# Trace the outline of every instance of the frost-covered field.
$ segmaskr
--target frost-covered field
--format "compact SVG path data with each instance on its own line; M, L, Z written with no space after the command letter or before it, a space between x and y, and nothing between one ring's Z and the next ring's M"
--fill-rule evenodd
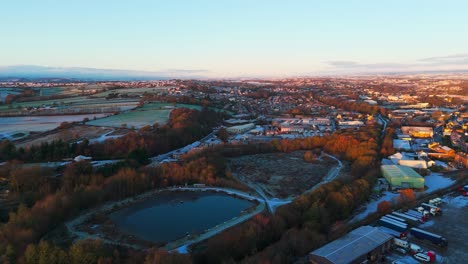
M197 105L178 104L174 107L172 104L164 103L151 103L143 106L143 107L119 114L100 119L87 122L87 125L97 126L112 127L120 127L124 125L129 128L133 127L137 129L147 125L152 125L156 123L162 125L166 124L169 118L171 111L175 108L182 108L180 107L195 109L200 109L201 107Z
M391 202L393 200L391 199L396 199L399 195L400 194L396 193L388 192L388 191L383 193L383 194L379 199L370 201L369 203L365 205L365 210L354 217L351 221L352 222L361 220L368 216L369 214L374 213L377 211L377 207L379 203L383 201L387 201Z
M131 128L133 127L137 129L147 125L152 125L157 123L162 125L166 123L169 117L171 110L167 109L159 110L137 110L139 109L131 111L116 115L110 116L105 118L94 120L87 122L87 125L109 127L121 127L122 125L126 125L126 127Z
M51 130L57 127L63 122L74 122L81 121L85 118L93 119L94 117L99 118L106 116L106 114L88 114L84 115L72 115L50 116L42 116L20 117L4 117L0 118L0 137L4 134L9 134L17 132L42 132L46 131Z
M432 172L431 174L425 177L424 177L427 188L426 192L434 192L434 191L448 187L454 183L454 182L456 182L449 178L442 176L442 174Z
M18 94L21 93L17 90L13 88L8 88L0 87L0 102L4 102L6 97L10 94Z

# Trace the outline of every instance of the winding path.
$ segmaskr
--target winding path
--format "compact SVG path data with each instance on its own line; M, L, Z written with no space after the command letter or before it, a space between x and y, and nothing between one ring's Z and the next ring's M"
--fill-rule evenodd
M71 221L67 222L65 225L68 231L78 239L99 239L106 243L128 247L136 249L143 249L140 246L120 241L111 240L99 233L93 234L78 230L77 227L80 225L95 213L100 212L104 212L112 210L116 206L122 206L126 204L132 203L144 198L149 197L157 193L164 191L210 191L223 192L231 195L235 195L248 200L255 200L260 203L253 211L227 221L214 227L195 237L187 237L168 243L164 248L171 251L176 251L180 253L187 253L189 246L209 238L229 228L239 224L249 219L267 209L272 213L280 206L291 203L295 197L289 197L285 199L275 198L268 198L260 186L250 183L249 185L256 191L259 196L253 195L237 190L214 187L173 187L151 191L140 195L122 200L107 203L97 208L90 210ZM334 159L338 164L330 170L321 182L304 192L304 194L311 192L323 184L334 180L339 174L343 166L342 162L337 158L331 155L324 153L328 157Z
M76 237L75 240L90 239L98 239L106 243L116 245L129 247L135 249L142 249L142 247L137 245L110 239L98 232L94 235L84 231L80 231L77 227L87 220L94 214L100 212L109 212L116 206L123 206L151 196L163 191L208 191L223 192L230 195L235 195L244 199L258 201L259 205L253 211L227 221L212 228L200 235L188 240L184 238L169 243L163 248L170 250L178 250L179 247L182 253L184 247L186 248L192 244L199 242L217 234L229 228L247 220L265 210L265 203L260 197L254 196L244 192L232 189L212 187L169 187L171 188L160 189L153 191L147 192L137 196L118 201L109 202L97 208L92 209L82 214L78 217L64 224L69 233Z
M252 188L262 197L266 204L268 209L273 214L277 208L283 205L291 203L295 197L289 197L284 199L276 198L268 198L261 187L254 183L247 184ZM326 153L322 154L338 162L337 166L333 167L322 180L322 181L318 183L309 189L302 194L306 194L311 192L323 184L327 183L333 180L338 177L341 170L343 166L342 162L336 157Z

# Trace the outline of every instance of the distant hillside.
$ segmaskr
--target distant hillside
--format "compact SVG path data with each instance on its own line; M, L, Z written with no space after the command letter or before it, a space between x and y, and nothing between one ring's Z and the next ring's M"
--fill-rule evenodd
M21 65L17 66L0 66L0 80L7 81L26 81L46 79L59 79L60 81L73 80L97 80L101 81L108 80L160 80L178 78L199 78L204 77L202 74L204 70L171 70L155 72L143 71L122 70L104 69L69 67L51 67L27 65Z

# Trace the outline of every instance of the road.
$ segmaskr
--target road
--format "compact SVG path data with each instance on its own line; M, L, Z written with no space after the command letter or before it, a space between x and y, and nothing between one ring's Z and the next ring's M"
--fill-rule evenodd
M378 114L377 117L378 121L379 119L383 125L381 138L384 138L386 133L387 123L388 125L389 120L388 120L380 114Z
M147 166L152 166L152 167L156 166L161 162L166 159L168 159L174 154L185 154L184 149L188 149L189 146L193 145L196 141L192 143L178 149L173 150L169 152L155 156L150 158L151 163ZM214 137L216 132L214 131L201 139L197 141L202 143L202 142L206 141L211 138Z

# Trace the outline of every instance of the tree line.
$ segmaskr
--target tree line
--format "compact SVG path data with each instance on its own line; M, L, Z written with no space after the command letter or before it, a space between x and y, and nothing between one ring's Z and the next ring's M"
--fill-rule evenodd
M20 160L26 162L30 162L59 161L66 158L72 158L78 155L92 156L95 159L114 159L127 157L136 151L148 157L168 152L174 149L182 147L195 141L210 133L213 126L220 123L223 119L223 114L204 107L201 111L184 108L178 108L171 111L168 123L163 126L156 125L144 127L138 131L133 131L122 137L108 140L101 142L92 144L86 139L78 143L70 143L59 140L41 143L40 145L34 145L28 148L16 148L12 142L5 140L0 143L0 160Z
M358 131L350 130L324 137L276 141L255 146L250 145L234 146L224 149L226 155L241 155L275 151L285 152L320 148L329 153L351 162L351 177L345 177L322 185L312 192L302 195L289 204L278 208L274 215L259 215L244 223L228 230L195 247L193 255L195 263L229 263L233 262L256 263L290 263L296 261L298 256L304 256L309 252L342 234L344 227L341 222L350 216L352 212L369 198L371 188L379 174L380 133L378 128L367 127Z

